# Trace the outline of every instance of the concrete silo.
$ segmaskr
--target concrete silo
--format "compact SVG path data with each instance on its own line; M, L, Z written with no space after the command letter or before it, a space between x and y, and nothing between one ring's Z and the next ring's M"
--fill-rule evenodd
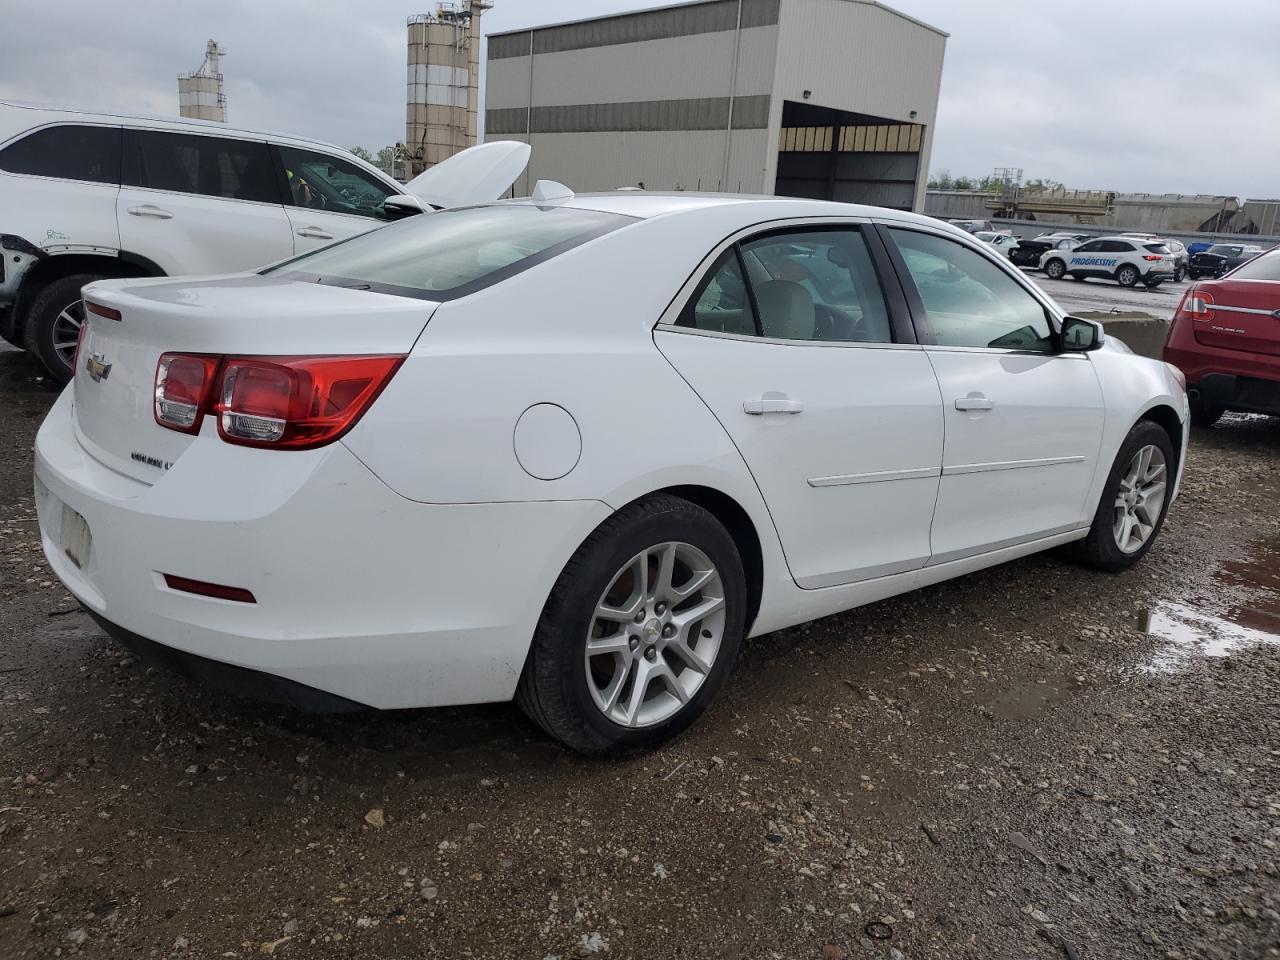
M223 77L219 65L220 57L225 53L214 40L208 40L204 62L195 72L178 75L178 86L180 115L184 117L222 122L226 122L226 99L223 89Z
M404 150L407 177L411 177L476 142L477 124L480 37L480 17L492 4L483 0L468 2L440 3L434 13L411 16L407 24L408 53L406 127Z

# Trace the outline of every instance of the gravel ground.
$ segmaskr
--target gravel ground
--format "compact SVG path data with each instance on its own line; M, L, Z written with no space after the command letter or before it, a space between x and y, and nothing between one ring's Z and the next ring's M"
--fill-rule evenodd
M1153 554L1128 575L1103 576L1042 555L750 643L722 699L689 735L658 753L625 763L588 762L559 750L509 706L314 718L213 694L127 656L81 614L41 561L30 490L30 442L53 393L24 354L0 354L0 439L12 453L0 466L0 631L0 957L112 957L629 958L1280 958L1280 545L1280 421L1234 418L1196 434L1184 491Z

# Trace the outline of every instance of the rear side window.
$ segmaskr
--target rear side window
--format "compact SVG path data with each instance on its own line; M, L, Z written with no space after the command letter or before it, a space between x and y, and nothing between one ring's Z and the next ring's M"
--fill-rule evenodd
M1126 241L1114 240L1102 241L1101 252L1115 253L1132 252L1134 248L1133 244Z
M1169 255L1171 252L1170 248L1164 244L1160 243L1148 243L1143 245L1146 250L1154 254L1165 255Z
M130 186L232 199L276 203L281 203L269 150L266 143L225 138L156 131L125 130L124 139L123 184Z
M30 134L0 151L0 168L9 172L116 185L120 184L121 160L121 130L117 127L64 125L41 129Z
M1229 275L1233 279L1280 281L1280 250L1272 250L1253 259L1240 266Z
M633 221L632 217L583 209L512 204L498 204L419 215L304 255L264 271L292 278L432 300L456 299L482 289Z

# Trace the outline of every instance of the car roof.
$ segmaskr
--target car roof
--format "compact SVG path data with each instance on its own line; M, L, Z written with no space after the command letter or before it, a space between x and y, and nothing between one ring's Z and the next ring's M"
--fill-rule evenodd
M0 107L51 115L49 119L59 120L78 119L82 121L103 120L114 122L133 122L179 130L189 128L194 131L261 137L307 144L347 154L347 150L329 142L313 138L257 128L240 127L221 122L174 116L105 109L99 110L63 105L25 102L0 99ZM41 121L33 117L30 125L34 126Z

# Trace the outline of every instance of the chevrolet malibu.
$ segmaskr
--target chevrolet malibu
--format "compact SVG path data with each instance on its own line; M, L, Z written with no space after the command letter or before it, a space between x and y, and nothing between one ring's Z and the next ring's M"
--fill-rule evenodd
M651 747L689 727L723 686L744 640L1054 547L1067 546L1092 567L1120 572L1152 548L1176 491L1187 443L1187 396L1175 368L1133 354L1091 322L1066 316L1031 283L961 230L909 213L815 201L633 192L584 196L541 182L531 197L416 217L253 273L202 279L111 280L90 285L73 379L37 435L35 483L44 553L60 578L101 625L130 648L219 687L312 710L419 707L516 699L534 721L577 751L611 755Z

